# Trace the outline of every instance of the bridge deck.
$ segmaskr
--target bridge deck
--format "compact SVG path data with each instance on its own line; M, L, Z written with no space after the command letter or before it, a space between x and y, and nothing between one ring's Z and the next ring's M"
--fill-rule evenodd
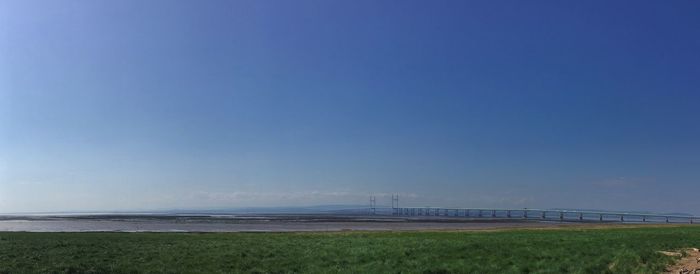
M394 207L392 208L382 208L386 210L391 210L391 215L400 216L433 216L448 217L506 219L525 219L572 222L577 221L622 222L626 222L643 223L647 222L662 223L685 223L696 224L700 220L699 216L653 214L626 212L601 212L595 211L573 210L541 209L514 209L492 208L446 208L424 207ZM376 214L378 208L370 208L370 213Z

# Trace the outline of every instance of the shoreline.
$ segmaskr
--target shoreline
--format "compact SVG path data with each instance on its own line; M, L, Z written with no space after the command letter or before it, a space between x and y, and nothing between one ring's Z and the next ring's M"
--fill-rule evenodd
M264 215L251 215L222 216L166 215L159 216L147 215L138 215L34 216L0 216L0 231L7 232L192 232L196 233L207 232L333 232L356 231L474 231L518 229L593 228L675 226L684 224L651 224L583 222L567 222L513 219L497 219L431 218L412 218L385 216L325 215L313 214L297 215L284 215L276 214Z

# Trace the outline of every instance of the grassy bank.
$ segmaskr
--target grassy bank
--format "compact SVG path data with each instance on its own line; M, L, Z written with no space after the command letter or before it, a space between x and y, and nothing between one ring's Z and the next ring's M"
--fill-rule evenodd
M649 228L531 230L515 230L491 232L361 232L339 233L211 233L204 234L172 233L0 233L0 273L51 272L67 273L144 272L202 272L206 273L227 272L287 272L310 273L348 272L357 273L394 273L399 272L422 273L606 273L657 273L671 260L655 252L693 246L700 247L700 227L681 227Z

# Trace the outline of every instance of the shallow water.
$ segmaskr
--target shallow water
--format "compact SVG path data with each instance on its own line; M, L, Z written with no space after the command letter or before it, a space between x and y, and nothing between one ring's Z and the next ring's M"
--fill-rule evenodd
M504 228L557 226L557 223L523 222L450 221L440 220L373 219L359 218L330 219L326 218L268 218L264 217L250 218L231 218L227 219L215 218L135 218L131 217L121 218L108 217L72 218L62 218L22 218L0 220L0 231L57 232L88 232L92 231L157 232L279 232L302 231L334 231L357 230L371 231L392 230L461 230L468 229L472 230Z

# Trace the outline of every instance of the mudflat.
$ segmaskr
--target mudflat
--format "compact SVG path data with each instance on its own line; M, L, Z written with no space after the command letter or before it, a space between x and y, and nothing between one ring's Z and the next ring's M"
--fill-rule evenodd
M506 220L439 218L408 218L352 216L316 215L285 215L203 216L155 215L85 215L83 216L7 216L0 218L0 231L53 232L206 232L262 232L325 231L408 231L431 230L482 230L516 228L543 228L563 226L590 226L592 223L573 223L543 222L527 220Z

